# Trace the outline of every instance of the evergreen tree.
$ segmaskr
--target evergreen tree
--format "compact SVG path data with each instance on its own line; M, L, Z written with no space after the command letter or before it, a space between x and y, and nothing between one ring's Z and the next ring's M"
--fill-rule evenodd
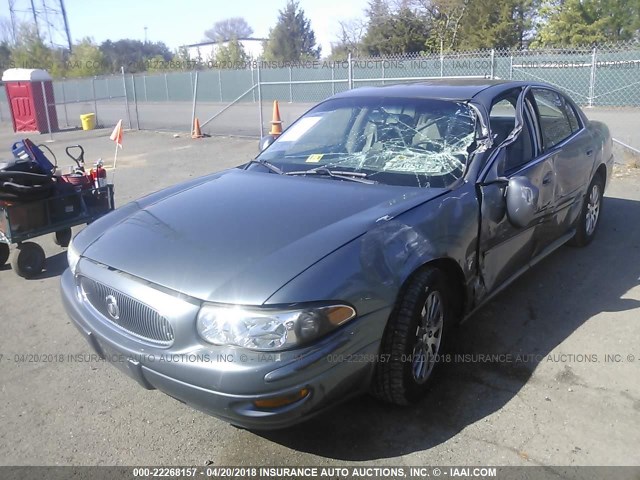
M589 45L606 42L626 41L639 38L640 22L640 0L547 0L543 5L541 12L543 20L532 46L556 46Z
M466 12L461 22L457 48L465 50L473 50L495 48L518 48L522 47L532 26L532 19L534 12L534 0L475 0L468 3Z
M293 0L289 0L285 8L279 12L279 18L275 27L271 30L265 46L265 59L272 61L283 61L292 62L319 58L321 48L316 45L315 34L311 27L310 22L305 16L303 10L299 8L299 3Z
M375 56L382 55L416 53L425 50L425 45L429 35L429 26L425 18L419 16L408 8L401 8L397 13L384 13L384 10L379 10L370 20L366 33L363 39L363 46L366 52Z

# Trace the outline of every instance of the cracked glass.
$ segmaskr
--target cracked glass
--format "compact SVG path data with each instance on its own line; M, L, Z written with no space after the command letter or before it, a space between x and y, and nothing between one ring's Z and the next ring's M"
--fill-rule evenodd
M354 97L330 100L317 106L292 125L276 142L258 156L257 160L267 162L278 167L285 174L308 175L322 173L326 176L335 178L358 174L358 178L386 184L436 188L447 187L463 175L471 153L476 149L480 134L475 110L465 102L444 100L407 98Z

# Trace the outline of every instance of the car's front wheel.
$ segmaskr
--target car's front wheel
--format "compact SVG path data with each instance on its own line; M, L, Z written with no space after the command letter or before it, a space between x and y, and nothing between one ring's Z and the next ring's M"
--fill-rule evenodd
M573 238L569 242L570 245L581 247L588 245L593 239L597 231L602 213L604 186L604 180L601 174L597 173L594 177L588 188L584 201L582 210L576 225L576 232Z
M383 401L400 405L404 405L414 402L424 395L433 381L434 375L440 366L440 356L449 338L452 310L450 306L450 294L444 274L436 268L427 267L414 276L401 294L397 304L387 326L382 342L381 353L371 387L372 394Z

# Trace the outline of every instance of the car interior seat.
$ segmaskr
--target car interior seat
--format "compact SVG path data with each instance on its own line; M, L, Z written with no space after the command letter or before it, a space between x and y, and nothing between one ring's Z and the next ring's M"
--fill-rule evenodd
M533 144L529 127L528 122L524 122L520 135L515 140L515 141L506 148L506 155L505 172L512 171L530 160L533 155ZM515 127L515 119L506 117L495 117L490 119L490 126L494 139L494 147L496 147L504 141Z

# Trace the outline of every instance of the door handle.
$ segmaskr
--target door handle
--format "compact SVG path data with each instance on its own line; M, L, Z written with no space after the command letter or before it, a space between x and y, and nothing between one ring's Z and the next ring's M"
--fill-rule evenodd
M551 183L553 179L553 172L548 172L544 177L542 183L543 185L547 185Z
M586 155L589 156L591 156L592 155L594 150L592 149L590 149L586 151Z

